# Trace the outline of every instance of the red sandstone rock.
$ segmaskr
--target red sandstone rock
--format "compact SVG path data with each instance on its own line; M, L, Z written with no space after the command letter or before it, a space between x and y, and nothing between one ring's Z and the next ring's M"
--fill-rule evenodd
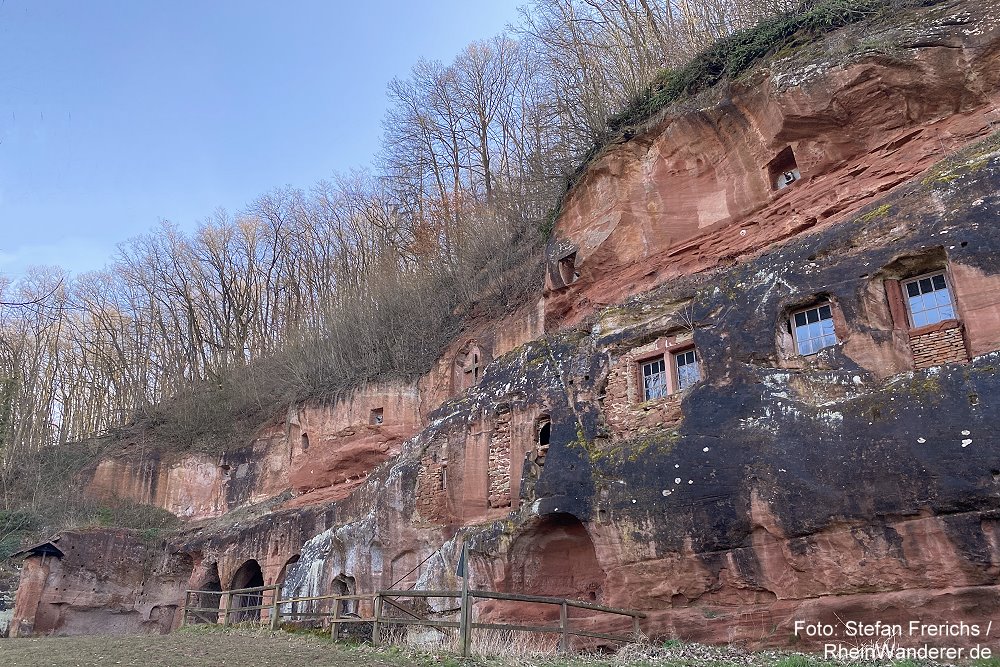
M571 367L565 339L550 338L529 363L432 414L453 393L472 345L492 360L538 334L538 311L521 312L491 333L488 323L460 338L419 386L362 391L345 403L304 406L264 430L253 447L220 463L192 458L147 472L141 467L106 461L93 477L91 494L121 493L198 518L241 507L244 511L188 527L149 572L133 567L156 551L116 532L65 535L70 552L58 563L27 560L15 618L20 633L92 631L120 611L120 632L170 628L182 588L237 585L248 564L259 566L265 584L279 582L308 539L327 535L317 576L327 591L338 577L351 577L359 591L415 584L454 589L457 544L470 537L474 586L572 597L645 610L647 633L703 641L787 644L795 621L868 617L889 622L923 616L983 622L996 616L1000 545L990 472L963 469L960 433L933 475L965 477L977 507L954 502L936 516L923 496L883 508L877 489L822 489L841 501L818 520L790 532L774 490L794 478L803 495L827 482L809 464L789 476L774 453L784 442L762 431L751 441L770 470L727 446L732 434L710 427L713 452L681 439L667 477L645 469L640 448L629 476L602 476L586 466L614 452L612 445L690 424L692 404L675 397L640 404L635 362L682 334L666 331L686 302L650 302L599 314L579 367ZM549 285L546 314L554 324L577 322L594 309L675 277L742 260L778 241L832 224L987 129L999 71L996 27L977 34L956 27L948 37L956 48L915 49L910 61L871 57L823 70L794 87L772 76L736 90L731 105L665 117L644 134L597 159L567 201L556 235L576 245L580 279L565 291ZM824 363L783 353L780 320L760 336L775 353L741 356L711 370L718 395L743 390L733 411L785 407L793 426L810 419L805 410L833 403L842 418L872 381L903 374L921 353L895 325L878 265L857 288L864 316L836 321L845 359L857 364L857 382L822 384L808 373ZM949 262L970 355L1000 350L1000 277L960 262ZM786 145L792 145L804 179L774 194L763 168ZM552 619L553 609L483 601L476 609L481 619ZM709 487L734 459L741 465L729 487L667 496L672 484ZM911 218L901 216L893 229L861 240L876 249L910 233ZM939 452L895 442L897 466ZM303 493L281 508L246 506L294 487ZM595 630L628 629L602 616L573 619ZM955 337L934 352L958 361ZM816 420L792 437L814 437L825 425ZM830 467L846 463L822 450L817 456ZM554 446L542 442L541 424L551 426ZM530 506L517 507L522 479ZM779 372L786 376L776 388L762 385ZM372 424L372 411L381 408L383 422ZM997 10L965 2L975 13ZM748 366L760 375L733 376ZM887 455L873 446L864 456ZM535 495L533 482L549 486Z

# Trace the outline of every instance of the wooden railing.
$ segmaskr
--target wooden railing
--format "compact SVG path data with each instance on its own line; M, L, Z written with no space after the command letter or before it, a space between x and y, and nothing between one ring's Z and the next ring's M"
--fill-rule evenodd
M381 642L380 632L383 625L421 626L439 628L458 628L460 654L470 656L473 630L486 630L520 631L535 633L556 633L560 635L559 648L562 653L570 650L570 637L577 636L620 642L627 642L638 638L640 631L640 620L647 616L641 612L605 606L587 602L555 597L528 595L477 590L459 591L443 591L389 590L376 593L372 641L377 645ZM487 599L538 604L556 605L560 607L559 625L534 625L507 623L481 623L472 621L472 605L474 599ZM384 613L387 605L408 611L396 602L400 598L461 598L458 621L418 618L389 617ZM631 634L612 634L570 627L569 608L577 608L631 618Z
M639 636L641 619L647 617L641 612L599 605L594 603L555 597L527 595L477 590L385 590L370 594L330 595L281 599L279 586L271 586L221 591L186 590L181 626L192 620L218 624L220 616L222 625L243 622L264 623L264 610L271 629L276 629L283 619L321 619L330 624L333 637L338 639L343 624L368 623L372 624L372 640L375 646L383 642L383 633L388 626L418 626L434 628L444 633L450 629L457 629L459 648L463 656L470 656L474 630L494 630L559 634L559 650L566 653L571 649L570 638L575 636L621 642L633 640ZM559 625L539 625L508 623L480 623L472 620L472 607L475 599L485 599L559 606ZM613 634L572 627L569 611L572 607L631 619L631 633ZM459 620L448 620L423 616L419 610L402 602L402 600L459 599L461 605L437 614L459 614ZM354 602L360 607L364 601L372 601L372 616L345 612L344 602ZM220 607L191 606L204 595L219 597ZM308 611L296 609L301 604L309 604ZM257 605L243 605L247 601L259 601ZM264 599L265 592L271 592L269 601ZM329 609L321 609L323 601Z

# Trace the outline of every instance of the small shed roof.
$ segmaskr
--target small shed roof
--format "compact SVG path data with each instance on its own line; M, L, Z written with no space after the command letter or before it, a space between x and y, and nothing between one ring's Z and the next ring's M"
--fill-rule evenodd
M60 539L57 537L52 539L23 549L11 555L10 558L24 558L32 556L43 556L47 555L62 558L65 554L54 544Z

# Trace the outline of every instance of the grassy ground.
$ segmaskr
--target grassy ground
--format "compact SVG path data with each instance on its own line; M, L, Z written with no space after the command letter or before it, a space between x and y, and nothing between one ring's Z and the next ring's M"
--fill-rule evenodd
M233 629L226 631L193 628L163 636L0 639L0 667L103 667L112 666L171 667L206 667L229 666L252 667L679 667L867 667L873 663L844 663L824 661L815 656L792 653L768 652L754 653L731 647L713 647L675 642L657 645L634 645L625 647L616 654L566 657L555 655L526 655L517 651L500 651L500 655L462 660L452 653L420 651L402 647L375 648L368 645L349 645L331 641L328 637L307 634ZM886 667L922 667L936 663L904 662L880 663ZM996 660L967 663L983 667L1000 667ZM491 648L502 648L497 642Z

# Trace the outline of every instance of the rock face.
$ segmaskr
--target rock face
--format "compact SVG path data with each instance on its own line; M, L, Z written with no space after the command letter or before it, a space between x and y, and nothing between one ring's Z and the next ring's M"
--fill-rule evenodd
M99 633L103 634L166 633L180 621L175 613L181 605L192 564L190 554L172 551L150 539L145 540L127 531L90 530L63 532L57 539L30 553L24 562L10 633L13 637L33 635Z
M414 387L362 392L344 404L295 408L244 452L227 455L228 481L191 483L191 516L210 517L153 546L125 533L71 533L58 563L26 559L14 622L18 633L96 631L108 609L126 610L119 631L162 631L178 621L163 610L180 604L183 589L217 590L246 584L250 571L293 592L371 591L391 587L455 588L455 565L463 544L469 544L474 587L563 596L644 610L646 634L715 642L790 643L796 620L906 622L919 618L986 623L1000 611L1000 447L1000 258L1000 140L996 134L939 160L941 150L979 137L991 124L999 36L997 10L969 2L949 2L901 18L923 27L897 30L912 46L890 54L865 52L835 66L814 67L791 88L792 63L779 64L725 105L671 116L596 161L574 190L557 225L543 310L549 331L538 332L539 309L533 307L457 341L435 370ZM484 601L475 608L480 619L545 618L552 611ZM774 177L797 171L803 177L771 195L768 162L780 156ZM121 471L108 465L91 487L114 489ZM148 568L107 561L111 544ZM141 498L152 486L130 473L123 484ZM850 39L837 32L821 47L830 50ZM157 491L148 498L181 498L183 493Z
M611 147L593 161L564 202L550 254L545 307L548 326L568 325L595 311L668 280L719 266L809 229L829 225L925 170L927 166L999 124L1000 51L996 41L997 9L987 4L945 2L887 27L872 27L850 37L832 38L813 48L807 61L798 56L778 61L733 85L728 97L709 109L668 112L633 139ZM799 177L785 187L786 172Z

